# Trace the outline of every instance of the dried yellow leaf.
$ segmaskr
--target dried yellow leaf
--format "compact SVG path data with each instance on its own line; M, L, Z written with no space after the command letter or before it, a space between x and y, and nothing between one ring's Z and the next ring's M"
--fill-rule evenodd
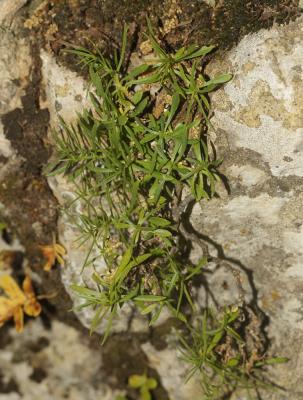
M0 288L5 292L7 296L17 304L22 304L25 302L26 298L25 294L24 294L15 281L10 275L5 274L5 275L0 276Z
M5 296L0 296L0 327L7 321L14 317L15 325L17 332L22 332L24 324L24 311L27 315L37 317L41 312L41 304L37 301L30 278L26 276L23 282L23 292L13 278L9 275L2 275L0 278L0 287L4 292Z
M42 268L46 271L50 271L53 266L57 260L60 265L64 267L64 262L63 257L66 253L66 252L65 248L61 245L53 241L53 244L51 245L40 246L41 249L43 254L47 261Z
M23 331L24 325L24 314L22 309L23 308L19 306L18 308L17 306L14 312L14 316L15 328L18 333L20 333Z
M0 299L0 327L9 319L13 317L16 306L14 302L11 300L7 298L1 296Z
M31 316L36 317L40 314L42 309L40 304L37 300L34 292L30 278L26 276L23 282L23 290L26 296L26 300L24 304L24 311L27 315Z

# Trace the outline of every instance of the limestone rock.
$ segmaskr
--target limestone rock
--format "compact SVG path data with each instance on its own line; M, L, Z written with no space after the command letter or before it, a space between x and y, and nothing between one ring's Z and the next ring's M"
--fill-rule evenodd
M213 121L218 130L222 128L227 134L226 139L231 148L245 148L262 155L262 159L268 166L272 175L280 177L289 176L303 176L302 154L303 146L302 138L303 130L303 109L302 80L303 74L302 17L295 22L285 26L277 26L268 31L263 30L255 34L246 36L233 51L229 53L227 57L211 66L212 71L219 70L230 70L234 75L233 80L220 91L212 97L213 105L216 115Z
M169 346L165 349L160 351L155 348L150 343L146 343L141 346L147 357L150 366L156 370L161 378L162 385L166 390L170 399L178 400L191 399L200 399L204 395L199 380L198 373L190 380L186 383L185 382L188 371L187 366L180 359L180 355L176 350L176 346Z
M231 71L234 75L234 79L211 97L215 114L212 122L216 130L211 136L224 159L223 170L229 181L230 196L221 188L221 198L195 205L191 218L192 225L196 231L208 236L213 253L220 252L240 270L244 281L250 279L251 294L260 307L271 320L267 328L275 353L290 358L290 363L273 368L274 381L288 389L287 400L294 400L301 398L303 391L302 380L303 362L302 349L303 329L302 314L303 296L302 292L303 282L303 146L303 69L303 19L301 18L286 26L276 26L268 31L264 30L246 37L221 60L217 60L208 67L209 75L219 71ZM215 293L222 295L225 277L219 274L212 282ZM265 394L264 399L285 399L283 393Z
M13 0L15 1L7 0L0 0L0 24L6 21L12 17L13 17L16 12L28 1L26 0Z
M101 353L90 347L83 341L83 337L74 328L54 320L49 328L44 327L41 320L29 320L24 331L21 336L12 329L5 332L10 341L0 353L1 375L1 385L0 400L30 400L38 398L49 400L55 399L60 400L66 399L75 400L80 400L84 399L91 400L98 398L106 400L113 400L119 392L113 390L103 381L101 370L103 363Z
M21 107L21 102L20 98L24 93L24 89L27 83L27 78L29 74L31 64L31 60L29 43L25 39L16 37L9 29L3 28L3 32L1 30L0 41L1 54L0 59L0 72L1 76L0 85L0 114L4 114L18 107Z
M21 96L24 95L24 90L27 84L27 78L29 74L31 62L30 49L29 45L24 39L16 37L9 29L4 28L0 35L0 46L1 50L0 59L0 118L7 113L21 106ZM3 177L17 165L19 161L9 139L4 134L3 124L0 119L0 156L3 156L8 161L4 164L1 163L1 169L0 176ZM0 18L3 16L1 7L8 7L8 3L12 4L11 2L3 1L0 4Z

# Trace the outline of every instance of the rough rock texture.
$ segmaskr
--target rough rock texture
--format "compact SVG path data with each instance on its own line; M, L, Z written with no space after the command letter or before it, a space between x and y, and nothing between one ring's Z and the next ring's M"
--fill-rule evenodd
M26 3L26 0L13 0L15 1L7 0L0 0L0 23L6 21L12 17L13 17L16 12Z
M51 321L46 318L25 318L25 328L22 334L16 332L14 328L6 324L1 328L0 339L0 400L27 400L40 399L51 400L56 399L61 400L65 399L76 400L101 398L105 400L113 400L120 391L111 389L107 384L107 377L102 370L104 364L99 343L90 344L89 336L70 326L55 320ZM11 238L10 245L0 237L0 274L13 274L16 278L16 266L21 272L24 249L16 239ZM41 284L41 279L30 271L27 266L27 271L35 282Z
M0 400L31 400L35 399L54 400L61 400L65 399L74 400L94 400L98 398L103 400L114 400L118 392L109 388L104 381L101 371L103 362L100 352L88 347L82 337L76 329L57 321L53 322L51 328L44 327L40 320L33 320L28 322L25 330L22 335L18 334L13 330L6 330L5 335L6 341L0 340Z
M216 3L216 0L204 0L204 2L208 5L212 7L215 7Z
M162 350L156 349L151 343L147 342L141 346L147 357L150 366L156 370L161 378L163 387L165 388L171 399L177 400L192 399L201 399L203 395L203 392L197 379L192 379L186 383L185 382L188 370L186 365L180 362L180 355L176 350L176 346L168 345L168 347Z
M49 113L47 109L39 106L39 99L43 94L40 84L40 70L41 62L37 51L38 47L37 40L28 35L24 30L22 16L18 16L11 22L7 19L0 29L0 137L0 221L5 220L14 234L23 245L26 256L26 264L40 276L39 290L44 293L57 291L58 295L50 301L64 317L73 319L72 314L67 312L71 306L69 298L60 280L59 272L55 269L49 274L45 273L42 267L45 261L41 253L40 245L52 243L52 234L56 232L57 223L57 203L42 172L51 152L51 148L46 139L49 119ZM15 273L22 275L22 265L17 265Z
M208 67L210 75L215 71L230 70L234 75L234 79L212 97L212 104L215 111L213 122L216 131L211 136L224 161L222 172L227 176L230 189L229 196L222 187L219 198L195 206L191 216L192 229L206 236L212 251L226 257L240 270L244 281L249 280L250 294L269 318L267 330L276 353L290 358L288 365L281 365L273 370L275 382L289 390L287 394L267 394L266 398L295 400L303 396L302 375L303 363L302 350L303 328L302 310L303 264L303 192L303 70L303 20L299 19L287 26L280 26L248 36L222 60L218 60ZM212 278L215 293L224 287L225 276L219 273Z
M27 79L29 72L31 59L29 46L24 39L19 39L14 37L13 33L8 30L4 30L0 36L0 46L1 50L0 65L1 76L0 85L1 98L0 99L0 117L21 106L21 96L25 94L25 87L27 83ZM1 173L3 176L8 168L14 168L14 166L17 162L15 152L9 140L4 134L4 130L2 122L0 120L0 155L6 158L10 158L9 167L6 163L5 168L1 169ZM16 53L18 53L18 57L16 57ZM0 15L2 15L0 9Z

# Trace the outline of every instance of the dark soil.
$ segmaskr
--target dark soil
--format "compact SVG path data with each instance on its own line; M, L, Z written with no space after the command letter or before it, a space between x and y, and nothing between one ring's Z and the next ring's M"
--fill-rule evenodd
M19 388L19 387L16 381L12 378L7 382L4 381L1 371L0 372L0 393L5 394L12 392L20 393Z
M42 283L36 291L41 294L56 294L44 309L47 314L55 314L65 320L76 322L76 318L68 312L72 304L61 282L59 270L55 268L49 273L44 272L42 267L45 263L40 250L40 245L52 243L52 234L56 232L57 226L57 203L43 174L43 169L51 153L51 148L47 145L46 138L49 120L49 114L47 109L40 109L39 105L40 91L40 65L39 48L34 42L32 48L32 56L34 60L26 93L22 98L22 108L18 108L1 117L1 121L4 127L4 133L18 155L19 162L5 176L4 181L0 183L0 202L5 206L4 215L0 218L5 218L13 235L17 236L25 249L25 256L29 263L31 269L40 275L42 279ZM19 252L10 255L10 264L14 270L15 277L21 282L24 273L22 269L23 255ZM44 300L44 306L48 303Z
M298 6L298 0L216 0L216 7L211 7L201 0L117 0L65 0L67 1L50 2L45 6L43 22L33 29L35 33L42 35L43 39L61 61L68 64L72 68L77 68L74 57L60 51L66 48L62 41L78 45L89 45L90 40L105 51L112 52L113 48L119 47L123 24L127 23L129 27L129 47L133 49L144 39L143 32L146 32L146 17L149 17L163 42L169 48L177 48L185 44L194 43L201 45L215 44L222 51L235 45L242 37L251 32L269 28L274 24L286 24L295 19L302 13ZM58 31L50 36L45 34L50 28L55 26Z
M5 182L1 185L0 196L1 201L6 207L6 212L9 218L9 225L24 245L33 265L36 264L35 256L37 252L37 243L42 244L50 242L52 232L56 230L57 210L57 205L42 173L43 168L52 150L43 143L47 133L49 118L48 109L41 110L39 106L40 76L40 59L38 55L38 48L32 46L32 55L36 62L35 62L30 75L30 80L25 94L22 98L22 109L18 108L3 116L2 121L6 138L10 140L12 146L20 158L20 164L5 177ZM34 229L35 223L39 224L39 229Z
M113 336L108 340L102 352L103 358L107 361L102 368L102 372L108 375L107 383L115 388L127 389L128 400L138 400L138 391L128 387L128 377L134 374L142 375L146 372L149 377L153 377L160 383L161 379L156 372L148 367L147 357L141 349L140 344L142 341L146 341L147 337L141 336L136 335ZM167 400L168 396L165 390L159 385L156 390L153 390L153 398L159 400Z

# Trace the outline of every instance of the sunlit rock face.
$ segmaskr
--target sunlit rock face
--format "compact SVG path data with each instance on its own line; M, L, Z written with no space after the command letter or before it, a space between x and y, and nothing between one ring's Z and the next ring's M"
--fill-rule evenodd
M302 310L303 264L303 100L303 18L286 26L276 26L268 31L264 30L246 37L232 50L219 60L215 60L208 67L209 74L220 71L231 71L234 75L233 80L212 96L214 132L210 135L224 161L222 171L228 179L230 190L229 196L223 187L219 189L220 198L196 205L191 216L191 223L195 230L204 234L210 238L210 247L214 253L220 252L227 258L235 261L234 265L240 270L245 285L250 275L253 279L248 286L255 286L254 290L246 290L249 302L254 297L259 306L270 319L267 331L276 352L292 359L287 366L283 365L272 369L276 380L282 386L289 388L287 399L296 399L302 396L303 388L301 379L303 364L302 350L303 326ZM226 302L230 296L226 283L226 271L218 271L210 279L214 291L220 294L218 298ZM265 398L280 399L286 398L283 394L267 394ZM203 290L199 294L203 299Z
M223 72L233 72L234 79L211 96L214 114L212 121L214 128L209 134L224 162L221 169L228 181L229 195L223 185L217 189L220 197L194 205L189 222L196 233L203 234L209 244L211 253L227 259L240 274L247 302L255 302L263 313L271 319L266 331L272 342L272 352L291 358L289 364L275 367L272 372L272 378L282 386L289 388L287 400L296 400L302 396L303 390L301 380L303 365L302 349L303 329L302 307L303 295L303 197L302 193L303 183L303 71L303 21L300 19L286 26L275 26L271 29L247 36L232 50L223 56L215 58L207 68L207 73L211 76ZM56 127L58 112L68 121L75 119L75 110L81 110L86 101L86 86L84 81L73 73L57 65L50 55L42 53L44 81L52 126ZM62 279L68 291L72 283L87 283L92 270L87 269L82 277L80 271L87 252L87 247L78 248L74 241L79 232L64 213L59 219L59 238L68 250L67 266L62 271ZM226 269L213 270L210 265L209 286L220 306L236 302L238 295L234 279ZM73 188L64 179L56 177L48 180L60 204L64 206L67 200L73 196ZM154 368L162 375L161 365L167 358L165 351L158 353L155 361L149 346L144 347ZM132 311L126 309L113 329L119 333L127 328ZM163 385L169 394L175 395L174 387L175 375L163 377ZM145 331L147 322L136 317L133 321L135 331ZM87 310L77 314L87 327L92 317L91 311ZM197 302L202 306L208 295L202 286L197 292ZM283 400L284 394L277 392L264 394L265 399ZM198 259L201 254L200 247L193 243L192 259ZM78 304L76 297L72 294L74 302ZM97 268L104 268L101 261Z
M0 155L6 159L6 162L1 164L0 176L3 177L8 172L15 168L20 161L18 159L9 139L5 136L2 117L6 114L21 106L21 97L24 93L31 64L30 48L28 43L24 39L16 37L8 28L3 27L0 34L0 46L1 50L0 63L0 144ZM5 9L9 8L9 2L3 0L0 4L0 22Z
M119 392L111 389L106 383L101 371L103 362L99 349L90 348L84 340L82 335L74 328L54 320L50 327L46 328L39 319L28 321L26 328L21 335L12 330L6 331L7 343L4 349L1 349L0 359L1 365L1 383L0 400L31 400L35 398L42 398L46 400L59 399L80 400L84 398L90 400L101 398L105 400L114 400Z
M302 18L286 26L277 26L268 31L263 30L254 35L250 35L243 39L236 48L229 53L226 58L212 67L217 70L228 69L234 74L234 79L213 97L213 105L216 115L213 121L216 127L227 133L226 139L232 148L244 148L260 154L264 163L268 166L272 175L277 177L296 176L303 176L302 156L303 146L302 136L303 130L303 122L302 105L303 101L302 86L303 67L302 30Z
M13 0L15 1L7 0L1 0L0 3L0 23L6 22L11 20L11 19L14 15L26 2L26 0Z

